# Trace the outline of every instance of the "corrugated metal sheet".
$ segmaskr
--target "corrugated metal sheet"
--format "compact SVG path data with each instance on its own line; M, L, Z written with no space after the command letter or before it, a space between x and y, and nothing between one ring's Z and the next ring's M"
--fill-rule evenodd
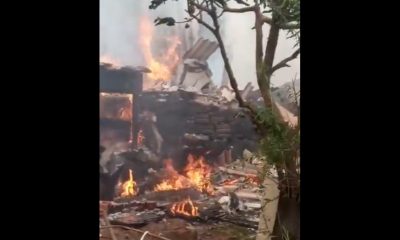
M195 59L203 61L205 61L216 51L218 47L217 43L206 39L200 38L198 40L191 49L184 54L183 59Z
M203 38L199 38L192 48L186 52L183 56L183 69L180 69L181 75L180 79L179 84L185 87L194 89L199 91L211 83L211 78L212 74L207 64L207 59L216 51L218 47L217 43Z

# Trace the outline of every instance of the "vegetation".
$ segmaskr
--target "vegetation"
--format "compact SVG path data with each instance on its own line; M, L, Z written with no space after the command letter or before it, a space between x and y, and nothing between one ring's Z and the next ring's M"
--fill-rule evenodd
M300 53L299 43L300 33L300 0L255 0L251 1L239 0L234 1L243 7L235 8L230 7L231 0L186 0L188 17L181 21L177 21L170 16L156 19L155 25L164 24L170 26L180 23L185 23L187 28L192 21L196 21L210 31L216 37L230 83L239 104L249 115L263 138L261 142L261 152L265 155L268 162L276 167L278 173L281 193L281 197L298 198L299 190L299 171L298 167L300 132L299 125L291 126L285 122L271 95L271 80L274 73L282 68L290 67L288 63L297 57ZM236 14L250 12L254 13L255 20L253 28L255 32L256 40L255 54L257 82L264 102L263 108L257 108L254 103L247 102L241 97L236 80L231 67L220 31L219 18L225 14ZM285 31L288 38L295 39L294 52L289 56L278 63L274 63L276 49L281 31ZM169 0L152 0L149 9L155 9L164 4ZM263 38L263 24L269 24L269 30L265 48ZM290 93L297 103L299 95L293 87ZM203 17L209 16L210 21Z

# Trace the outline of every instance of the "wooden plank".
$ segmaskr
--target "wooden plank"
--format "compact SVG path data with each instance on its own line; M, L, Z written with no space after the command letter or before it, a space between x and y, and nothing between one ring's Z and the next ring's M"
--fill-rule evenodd
M238 191L234 193L238 196L239 199L250 199L259 200L263 197L261 196L263 195L255 193L251 192L243 191Z
M223 167L219 167L219 170L223 172L225 172L229 174L241 176L247 177L251 177L258 178L257 172L256 170L248 169L242 169L242 171L234 170L235 169L230 169Z

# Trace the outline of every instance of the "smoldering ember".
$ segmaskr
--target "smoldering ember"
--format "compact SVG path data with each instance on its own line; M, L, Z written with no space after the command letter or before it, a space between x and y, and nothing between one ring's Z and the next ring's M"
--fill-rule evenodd
M217 54L221 46L218 42L199 37L191 44L187 44L185 51L178 53L176 49L179 37L168 42L170 46L161 58L154 58L151 52L144 51L146 66L124 66L111 57L102 56L100 63L100 239L139 239L190 240L267 239L258 236L264 232L275 232L277 227L287 226L279 230L281 236L289 231L293 239L299 239L298 208L291 208L291 203L282 198L282 187L280 174L287 175L286 169L279 169L267 159L267 154L260 150L264 144L264 138L245 108L241 107L226 73L221 86L215 85L212 80L213 75L208 62L211 55ZM299 104L288 90L292 86L298 87L299 80L271 89L272 100L285 124L294 128L298 126ZM249 82L239 93L243 100L261 108L265 104L261 91ZM299 158L297 154L297 171L299 171ZM297 204L300 198L296 194Z

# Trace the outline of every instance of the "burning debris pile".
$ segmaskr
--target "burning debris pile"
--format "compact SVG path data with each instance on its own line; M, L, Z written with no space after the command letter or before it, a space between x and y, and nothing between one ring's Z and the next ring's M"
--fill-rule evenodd
M213 190L211 184L210 180L211 168L205 161L203 157L196 159L191 155L189 155L187 164L183 171L183 175L180 175L173 167L171 159L166 160L165 172L167 173L167 179L165 179L160 183L155 186L154 191L159 192L159 191L174 190L189 188L193 188L199 191L199 192L211 194Z
M103 219L100 227L102 236L108 235L106 225L107 220L114 225L123 226L144 231L145 227L152 226L157 231L162 232L165 238L176 236L184 237L187 232L180 233L174 232L166 233L160 230L169 222L179 219L183 220L192 227L190 231L195 237L189 239L204 239L197 235L205 234L204 229L208 226L216 226L230 224L243 227L250 234L254 234L258 226L261 204L261 195L262 191L258 172L262 167L263 162L246 150L241 159L224 166L216 166L209 162L203 157L197 157L189 155L185 166L178 170L173 166L173 162L170 158L164 162L164 167L158 171L150 170L151 181L147 181L144 185L154 185L143 192L136 187L141 184L135 178L135 169L129 171L129 180L117 185L116 194L114 201L102 202L102 207L108 211L102 211Z

